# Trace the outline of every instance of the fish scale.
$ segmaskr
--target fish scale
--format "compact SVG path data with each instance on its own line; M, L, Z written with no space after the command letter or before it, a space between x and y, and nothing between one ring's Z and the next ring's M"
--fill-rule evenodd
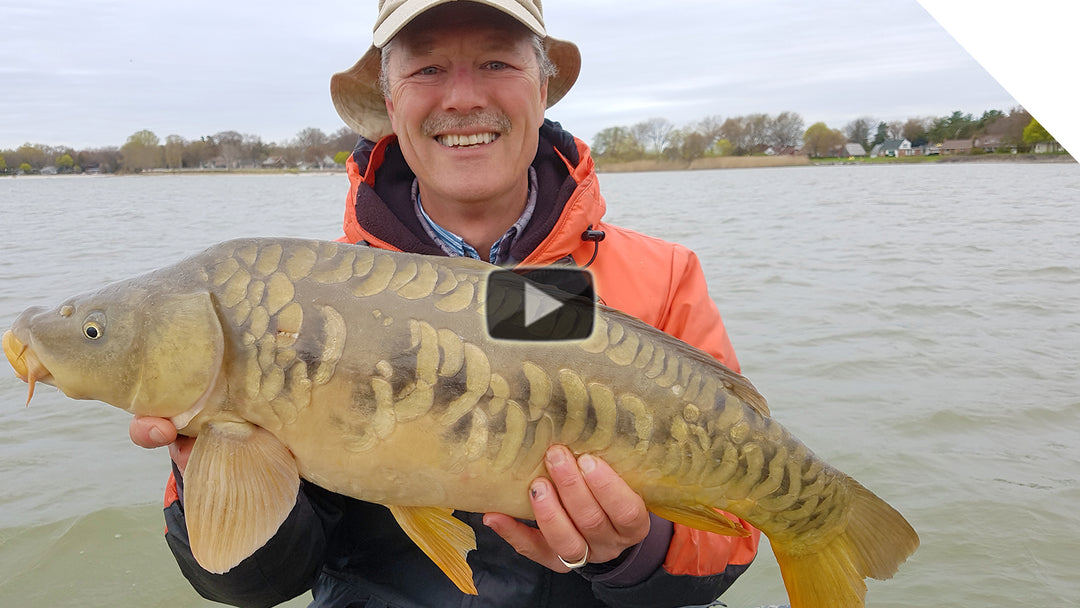
M29 308L4 336L4 351L21 378L52 383L83 398L99 398L136 413L172 417L182 433L197 437L186 477L189 536L196 559L211 571L226 571L264 543L289 513L300 476L333 491L387 505L407 533L465 592L475 592L464 557L473 546L471 529L449 515L451 509L532 517L527 488L536 475L545 475L544 452L554 442L603 458L639 494L652 512L681 524L721 534L749 535L734 516L750 522L769 536L795 608L861 606L867 577L888 578L919 543L916 534L897 512L852 479L828 465L771 418L764 400L747 380L705 354L637 320L601 306L587 340L552 343L497 341L485 333L485 311L519 307L520 297L491 298L484 287L491 266L481 262L388 252L332 242L279 239L245 239L224 243L170 267L64 302L59 312ZM110 320L104 336L130 351L113 353L117 369L100 370L101 383L84 375L93 364L79 359L82 319L93 310ZM250 496L267 496L253 507Z

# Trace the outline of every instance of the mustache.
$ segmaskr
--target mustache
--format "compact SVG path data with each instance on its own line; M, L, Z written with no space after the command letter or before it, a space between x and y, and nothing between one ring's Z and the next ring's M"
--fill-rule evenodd
M480 130L504 133L510 130L512 125L509 117L503 112L492 110L482 110L467 114L442 114L429 116L421 124L421 133L428 138L453 130Z

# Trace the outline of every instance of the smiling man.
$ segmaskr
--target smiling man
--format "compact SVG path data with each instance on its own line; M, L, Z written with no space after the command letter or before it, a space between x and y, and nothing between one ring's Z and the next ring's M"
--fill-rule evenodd
M422 208L431 220L477 246L485 260L490 246L503 234L497 229L513 225L525 209L529 184L528 171L536 152L547 99L547 79L528 32L511 18L478 5L459 7L448 4L436 7L414 19L383 47L381 66L386 109L403 156L416 175Z
M545 110L565 95L577 78L581 58L576 45L547 36L539 0L380 0L372 46L353 67L332 77L331 94L340 116L361 136L348 164L350 183L342 240L382 248L435 255L470 256L506 266L570 265L590 268L600 300L706 351L736 371L739 365L695 255L686 248L602 222L605 207L587 145L544 117ZM565 446L551 446L544 460L549 477L535 479L528 492L536 522L524 522L496 513L454 513L475 531L478 548L467 555L479 595L463 595L402 531L385 507L337 495L305 482L290 516L264 548L225 574L210 574L197 565L188 546L183 506L183 475L191 445L166 419L139 417L131 425L131 440L144 447L170 445L175 470L166 501L167 539L185 575L204 597L241 606L274 605L310 589L317 607L374 606L427 607L455 606L566 607L590 606L653 607L710 604L747 568L757 552L759 533L744 537L719 536L676 525L648 513L641 498L600 458L573 455Z

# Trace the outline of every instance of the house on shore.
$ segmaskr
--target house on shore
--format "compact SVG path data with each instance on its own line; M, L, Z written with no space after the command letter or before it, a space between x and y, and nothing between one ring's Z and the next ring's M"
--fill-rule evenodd
M1031 151L1036 154L1060 153L1065 151L1063 147L1056 141L1049 141L1047 142L1038 142L1033 145Z
M850 142L844 145L844 156L851 157L864 157L868 155L862 144L854 142Z
M789 146L785 145L783 146L771 146L764 151L765 154L769 156L793 156L801 154L801 146Z
M973 141L973 148L978 149L986 153L994 153L998 151L1007 149L1014 154L1018 153L1018 148L1016 144L1011 144L1004 142L1002 134L985 134L976 137Z
M942 144L941 151L942 155L971 154L974 144L975 139L945 139Z
M882 157L904 157L916 155L916 151L912 147L911 143L907 138L901 139L887 139L873 147L870 154L871 158Z

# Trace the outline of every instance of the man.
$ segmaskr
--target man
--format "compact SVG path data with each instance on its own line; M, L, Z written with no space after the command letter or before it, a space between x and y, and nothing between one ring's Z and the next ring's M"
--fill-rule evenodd
M437 255L467 255L506 265L576 264L590 267L601 300L707 351L734 369L738 364L694 254L684 248L601 222L604 208L587 146L544 117L545 109L564 95L576 78L581 60L575 45L546 35L539 0L448 1L381 0L373 46L354 67L333 77L331 93L341 118L362 136L348 164L351 184L343 240L377 247ZM191 444L165 419L137 418L131 426L132 441L147 448L169 444L175 467L166 509L169 545L194 588L210 599L247 606L273 605L311 588L315 606L677 606L708 603L720 595L749 564L757 551L758 532L746 538L718 536L672 524L648 513L642 501L602 460L588 455L577 458L563 445L549 448L545 462L550 478L539 478L529 487L535 526L500 514L456 513L476 532L478 549L467 556L480 595L464 596L402 532L386 509L304 484L292 515L265 546L227 574L213 575L201 569L191 556L184 523L182 474Z

